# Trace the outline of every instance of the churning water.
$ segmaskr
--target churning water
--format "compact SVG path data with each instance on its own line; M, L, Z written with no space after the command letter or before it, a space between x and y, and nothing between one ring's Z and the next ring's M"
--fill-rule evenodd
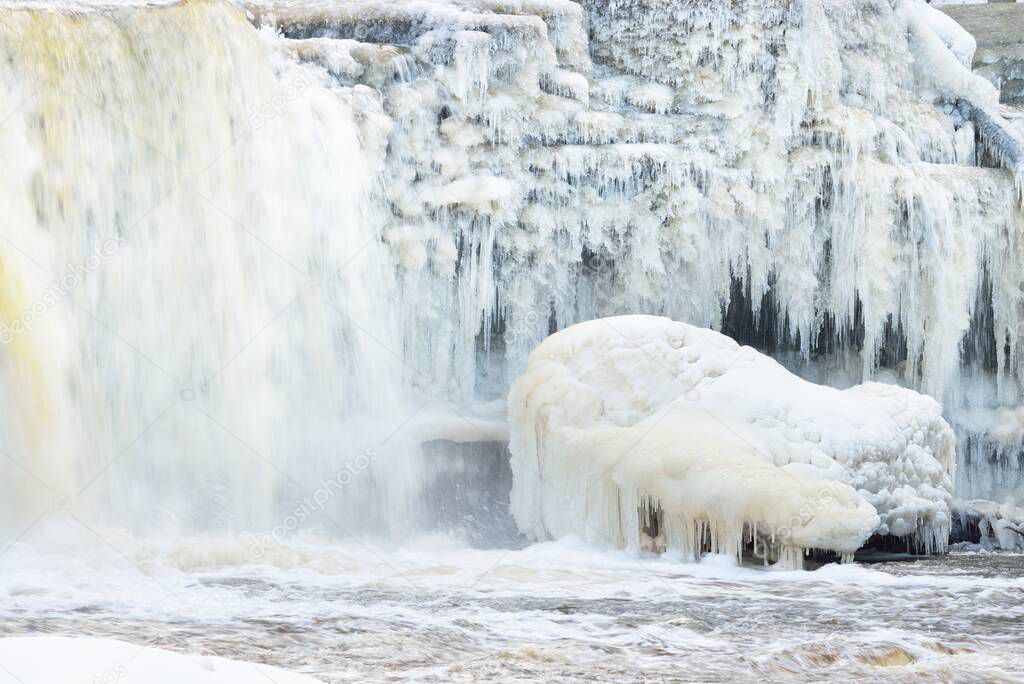
M473 551L436 536L397 548L384 545L300 543L277 548L259 563L239 564L248 554L247 540L195 539L150 546L113 539L125 553L89 541L87 532L79 542L63 538L63 554L39 554L25 544L0 559L1 592L0 634L41 633L111 637L147 646L277 665L330 681L550 681L679 682L821 680L998 682L1024 679L1024 557L955 552L945 558L858 566L831 565L813 572L781 572L736 568L726 559L707 559L699 565L590 547L570 540L514 550Z

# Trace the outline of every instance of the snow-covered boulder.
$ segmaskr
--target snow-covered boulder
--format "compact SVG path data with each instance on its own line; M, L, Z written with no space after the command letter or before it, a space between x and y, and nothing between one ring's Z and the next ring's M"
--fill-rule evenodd
M655 316L626 316L578 324L551 336L531 353L527 370L514 384L509 400L514 481L511 509L523 533L538 541L573 534L601 543L677 551L696 559L705 550L739 555L752 540L756 554L798 567L804 550L819 549L850 555L874 534L907 537L923 551L944 550L948 540L955 440L936 400L897 386L869 383L841 391L802 380L771 359L716 332Z

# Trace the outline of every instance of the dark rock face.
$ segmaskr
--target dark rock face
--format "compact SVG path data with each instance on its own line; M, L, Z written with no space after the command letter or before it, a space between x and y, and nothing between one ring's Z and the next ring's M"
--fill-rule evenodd
M1001 102L1013 105L1024 105L1024 5L1008 2L991 2L986 4L951 5L940 8L959 23L977 40L978 48L974 62L975 72L985 77L1001 90Z

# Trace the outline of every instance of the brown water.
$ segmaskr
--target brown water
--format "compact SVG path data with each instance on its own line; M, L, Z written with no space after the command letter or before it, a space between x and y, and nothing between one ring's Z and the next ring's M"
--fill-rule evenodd
M116 548L67 547L45 553L22 543L0 558L0 635L55 634L108 637L184 652L208 654L277 665L331 681L707 681L1024 681L1024 555L959 553L940 558L825 567L813 572L778 572L736 567L717 557L696 566L564 542L510 551L463 550L442 539L423 539L406 547L297 545L273 550L262 564L237 564L245 543L234 540L182 540L159 547L117 539Z

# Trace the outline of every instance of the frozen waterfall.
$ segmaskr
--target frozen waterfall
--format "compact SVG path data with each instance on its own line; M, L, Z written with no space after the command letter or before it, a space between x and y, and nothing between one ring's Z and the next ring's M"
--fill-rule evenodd
M996 88L968 71L973 40L921 0L308 0L188 0L165 4L0 5L0 150L8 161L0 198L9 218L0 237L2 406L0 504L18 528L51 510L89 510L109 522L146 531L219 528L257 533L310 519L340 535L355 527L392 534L431 524L430 499L453 484L433 456L457 448L507 460L503 404L530 351L552 333L582 321L623 314L653 314L718 330L769 355L803 378L841 389L878 379L938 398L957 435L956 496L1000 499L1024 488L1024 309L1020 134L1000 115ZM491 462L489 486L507 493L509 474Z
M321 487L331 489L330 519L345 529L351 524L400 529L411 516L419 465L415 446L402 434L386 439L406 419L397 318L385 304L395 298L395 283L379 235L383 221L379 177L382 151L358 133L359 99L373 99L364 88L341 88L323 68L295 60L271 31L257 32L240 8L225 2L192 1L159 8L0 9L0 75L4 100L0 147L7 162L0 202L7 212L0 253L3 282L3 449L4 518L17 530L52 508L145 530L267 530ZM333 491L353 467L362 484L340 497Z

